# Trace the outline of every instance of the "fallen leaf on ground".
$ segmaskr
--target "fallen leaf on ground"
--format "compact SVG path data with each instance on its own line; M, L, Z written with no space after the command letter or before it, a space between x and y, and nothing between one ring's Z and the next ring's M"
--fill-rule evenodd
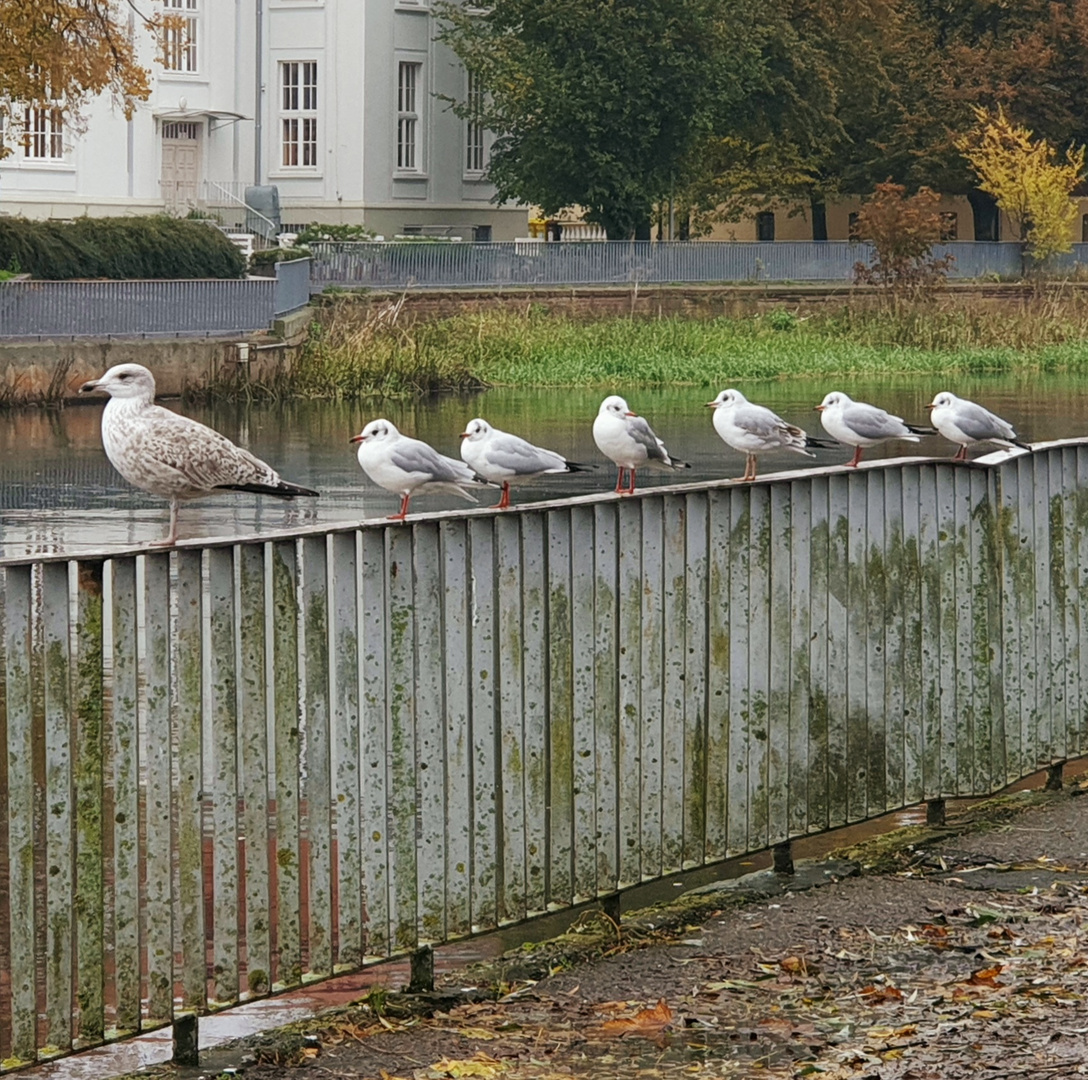
M858 991L858 996L862 997L872 1003L895 1002L903 1000L903 992L896 987L891 985L879 986L871 984Z
M416 1070L417 1080L460 1080L467 1077L482 1078L486 1080L499 1076L508 1070L507 1064L481 1052L468 1059L443 1059L422 1070Z
M616 1036L634 1035L649 1038L659 1036L666 1027L670 1026L674 1018L673 1013L663 997L653 1008L640 1010L634 1017L612 1019L605 1022L601 1029L604 1034Z
M1004 984L997 982L997 978L1003 970L1003 965L997 965L992 967L977 970L973 972L967 982L969 985L978 985L992 987L998 987Z

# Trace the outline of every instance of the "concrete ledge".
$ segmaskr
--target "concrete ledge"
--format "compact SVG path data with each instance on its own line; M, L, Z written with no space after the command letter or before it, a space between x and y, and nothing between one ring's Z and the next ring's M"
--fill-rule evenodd
M279 338L291 343L303 337L315 315L315 309L311 306L307 306L276 319L273 323L272 332Z

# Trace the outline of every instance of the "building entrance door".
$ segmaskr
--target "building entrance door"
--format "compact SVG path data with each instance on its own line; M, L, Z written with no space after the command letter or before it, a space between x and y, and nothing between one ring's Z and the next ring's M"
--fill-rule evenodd
M167 212L182 215L197 204L199 194L201 125L193 122L164 122L162 126L162 146L161 189Z

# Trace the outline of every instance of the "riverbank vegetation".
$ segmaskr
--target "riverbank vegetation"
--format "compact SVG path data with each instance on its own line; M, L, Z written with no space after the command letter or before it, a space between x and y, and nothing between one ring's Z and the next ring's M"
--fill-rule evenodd
M384 306L332 304L315 323L292 374L278 390L299 397L344 399L478 389L488 386L565 387L690 385L711 388L739 379L879 375L952 375L999 373L1088 371L1088 298L1073 292L1016 303L922 303L876 308L848 305L813 312L784 306L753 315L699 319L683 317L608 317L590 321L548 312L546 304L529 304L519 310L490 310L413 322L403 318L402 301Z

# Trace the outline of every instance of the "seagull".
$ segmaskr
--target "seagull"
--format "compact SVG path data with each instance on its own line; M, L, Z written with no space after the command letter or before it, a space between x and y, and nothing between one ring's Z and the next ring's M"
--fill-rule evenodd
M351 444L358 444L358 462L371 481L391 492L402 496L399 513L389 516L389 520L405 520L410 498L413 494L452 493L472 503L478 500L464 488L470 485L489 482L475 474L471 468L462 462L442 455L426 443L404 435L387 419L377 419L366 425L360 433L349 440Z
M170 527L168 537L152 546L172 546L177 540L179 502L223 491L241 491L287 498L318 496L318 492L283 480L270 466L204 424L154 404L155 382L152 373L142 365L127 363L111 367L101 378L83 383L78 392L104 391L110 395L102 417L101 432L104 450L113 467L133 486L170 500Z
M974 402L959 398L949 392L942 392L937 394L932 403L926 406L930 410L933 423L938 432L950 441L961 445L953 460L960 461L966 460L968 445L991 442L1010 448L1017 447L1031 451L1031 446L1018 440L1012 425Z
M830 392L816 408L821 414L821 421L824 428L835 440L846 445L854 446L854 457L848 464L857 468L861 459L863 448L894 439L916 442L924 435L937 434L934 428L907 424L902 419L872 405L854 401L843 392Z
M746 467L742 481L751 481L756 478L757 454L776 449L786 449L811 457L809 447L832 448L835 443L812 437L799 427L787 423L768 408L751 403L736 389L726 389L706 406L714 409L713 422L718 435L730 446L747 454Z
M502 494L496 509L509 508L509 489L511 480L524 480L543 475L586 471L593 467L568 461L556 452L538 447L519 437L493 428L487 421L477 418L470 421L461 436L460 456L470 468L485 479L502 485Z
M593 423L593 437L600 451L618 466L616 493L633 493L635 489L635 470L645 465L660 468L680 469L691 468L689 464L671 458L662 442L654 433L645 419L632 412L623 398L615 395L605 398ZM623 487L625 469L630 471L629 487Z

